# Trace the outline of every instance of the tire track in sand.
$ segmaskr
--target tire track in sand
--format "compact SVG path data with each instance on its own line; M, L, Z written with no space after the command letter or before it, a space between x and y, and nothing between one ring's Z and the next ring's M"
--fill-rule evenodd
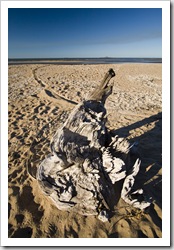
M44 67L49 66L48 65L44 66L38 67L32 70L33 76L36 82L43 87L43 91L38 95L42 98L43 97L45 97L52 100L52 101L56 101L56 102L62 109L66 110L72 108L79 103L76 102L71 100L70 100L58 94L53 90L49 88L48 84L43 81L43 80L38 77L37 73L38 69L40 69Z

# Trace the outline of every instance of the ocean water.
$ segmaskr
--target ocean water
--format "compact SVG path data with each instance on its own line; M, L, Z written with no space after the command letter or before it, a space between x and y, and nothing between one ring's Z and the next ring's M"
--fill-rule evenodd
M130 63L162 63L162 58L113 58L106 57L102 58L35 58L15 59L8 59L8 63L9 65L24 64L50 64L69 65L77 65L96 64L111 64Z

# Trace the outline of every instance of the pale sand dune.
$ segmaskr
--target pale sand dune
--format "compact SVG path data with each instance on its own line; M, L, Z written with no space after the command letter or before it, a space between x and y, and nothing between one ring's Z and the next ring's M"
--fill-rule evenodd
M130 238L162 237L162 192L161 188L162 172L162 158L161 154L162 142L162 96L162 64L126 64L104 65L37 65L25 65L9 66L9 182L9 237L36 237L40 238L61 237L109 237ZM131 142L138 141L142 163L141 171L137 177L137 181L154 200L148 211L142 212L126 204L123 200L116 197L117 203L110 221L104 223L94 216L82 216L78 214L58 210L49 198L44 195L38 187L38 182L27 173L27 163L34 173L40 161L50 152L49 146L50 140L59 125L64 122L73 107L101 81L109 68L113 68L117 75L113 78L114 84L113 93L107 100L106 105L108 116L108 127L116 134L127 137Z

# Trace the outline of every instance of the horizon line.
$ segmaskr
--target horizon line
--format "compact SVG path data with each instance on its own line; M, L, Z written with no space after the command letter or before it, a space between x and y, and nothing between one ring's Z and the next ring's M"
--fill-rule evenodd
M22 60L20 59L29 60L33 59L42 60L48 59L51 60L66 59L138 59L136 58L141 59L162 59L162 57L110 57L106 56L104 57L31 57L30 59L30 57L12 58L12 57L7 59L10 60Z

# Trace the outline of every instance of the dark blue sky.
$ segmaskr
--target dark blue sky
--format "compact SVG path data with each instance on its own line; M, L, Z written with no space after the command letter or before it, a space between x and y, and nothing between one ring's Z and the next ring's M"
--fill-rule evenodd
M126 9L113 8L109 9L98 9L94 8L84 9L79 8L63 9L52 8L48 9L19 8L19 9L10 8L8 11L8 36L9 58L39 58L78 57L158 57L162 57L162 9L155 9L151 8L143 9L136 9L132 8Z

